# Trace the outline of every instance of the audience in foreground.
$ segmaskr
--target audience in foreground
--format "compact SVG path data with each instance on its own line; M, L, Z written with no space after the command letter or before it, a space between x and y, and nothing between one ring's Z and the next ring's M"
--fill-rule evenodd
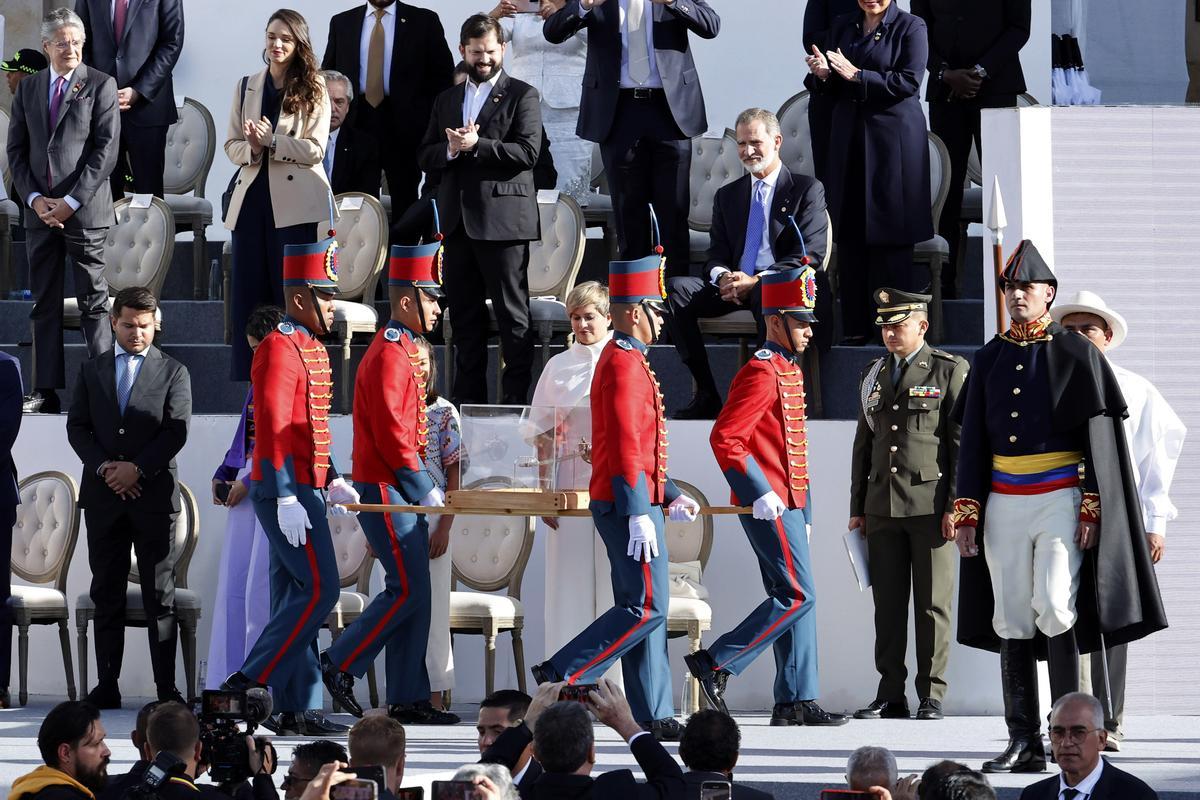
M733 782L733 771L739 756L741 737L739 726L730 715L714 710L704 710L693 714L686 723L679 744L679 757L688 770L684 775L690 795L697 796L704 782ZM766 792L741 785L733 784L731 800L766 800L774 796Z
M371 715L363 718L350 729L348 738L350 767L352 771L356 767L378 767L382 769L385 785L379 796L379 800L387 800L394 797L403 779L406 756L406 734L402 723L386 715Z
M37 736L38 748L44 763L31 772L16 779L9 795L10 800L76 800L80 798L92 800L107 780L107 768L111 753L105 742L106 731L100 720L100 711L86 701L67 701L53 708L43 721Z

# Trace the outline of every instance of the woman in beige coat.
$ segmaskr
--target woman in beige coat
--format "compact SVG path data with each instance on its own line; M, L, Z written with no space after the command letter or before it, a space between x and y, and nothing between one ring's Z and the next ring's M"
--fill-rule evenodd
M333 204L323 162L329 134L330 106L305 19L295 11L280 9L268 20L263 57L268 66L259 73L241 78L235 88L225 145L226 156L238 167L224 225L232 231L231 330L241 330L253 309L262 304L282 305L282 264L284 245L315 242L318 237L318 222L330 220ZM232 379L248 381L252 354L242 337L233 337Z

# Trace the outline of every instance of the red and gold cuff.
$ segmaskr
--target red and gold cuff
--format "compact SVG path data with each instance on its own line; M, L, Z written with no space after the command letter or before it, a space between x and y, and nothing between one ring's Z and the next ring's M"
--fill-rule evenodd
M1080 522L1099 524L1101 519L1101 510L1100 497L1099 493L1093 492L1084 492L1082 498L1079 515Z
M952 517L955 528L964 527L977 527L979 522L981 507L979 501L969 498L959 498L954 501Z

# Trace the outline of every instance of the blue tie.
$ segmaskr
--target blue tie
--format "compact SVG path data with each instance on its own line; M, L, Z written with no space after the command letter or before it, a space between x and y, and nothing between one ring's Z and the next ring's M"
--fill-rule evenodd
M124 359L123 369L121 372L117 387L118 402L122 416L125 412L136 374L135 369L136 361L140 356L125 353L120 356Z
M764 180L757 180L755 184L754 199L751 206L747 225L744 249L739 264L740 270L748 275L752 275L756 272L758 254L766 224L766 214L765 201L767 193L767 187Z

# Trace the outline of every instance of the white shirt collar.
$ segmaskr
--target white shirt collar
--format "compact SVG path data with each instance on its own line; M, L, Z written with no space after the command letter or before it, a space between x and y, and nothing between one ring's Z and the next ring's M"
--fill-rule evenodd
M1086 777L1073 787L1068 787L1065 778L1065 773L1060 773L1059 790L1059 797L1062 797L1062 791L1067 788L1073 788L1080 792L1080 796L1077 796L1076 800L1083 796L1090 800L1096 785L1101 775L1105 765L1104 759L1101 757L1093 771Z
M119 358L123 355L128 355L145 356L145 350L141 353L132 354L125 350L118 342L114 341L114 357Z
M50 67L51 81L50 79L51 91L58 77L64 78L67 85L69 85L73 77L74 69L71 70L66 73L61 75L54 70L53 67Z
M512 776L512 781L514 785L519 785L528 771L532 758L528 759L525 764L519 772Z
M767 176L760 178L751 173L752 188L760 180L764 181L768 188L773 190L782 171L782 162L777 157L775 167Z
M504 70L502 69L496 71L492 78L480 84L477 84L468 77L467 86L471 88L475 91L480 91L484 85L494 88L498 79Z

